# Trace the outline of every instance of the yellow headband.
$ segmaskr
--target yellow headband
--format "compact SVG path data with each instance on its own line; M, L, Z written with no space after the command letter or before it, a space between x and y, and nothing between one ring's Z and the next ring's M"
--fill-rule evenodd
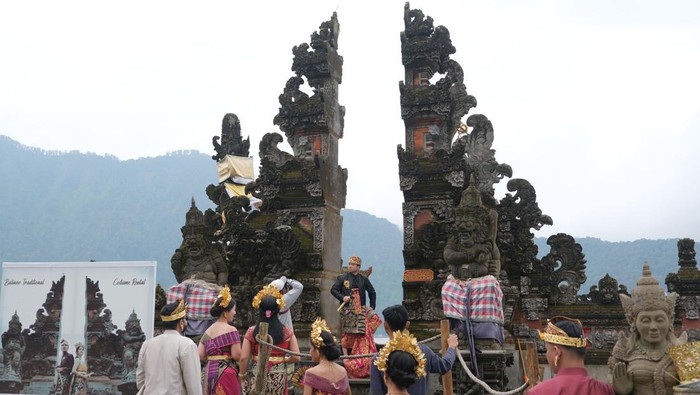
M553 324L556 322L560 322L564 320L570 321L576 324L581 328L582 335L583 337L583 328L581 322L578 320L562 316L560 317L554 317L548 321L545 331L538 331L540 339L548 343L579 348L585 348L587 345L587 339L584 337L579 338L571 337L564 331Z
M418 378L426 376L425 366L426 360L424 354L421 350L415 337L411 335L408 331L397 331L393 333L393 338L381 349L375 363L379 371L386 372L388 359L391 353L395 351L403 351L412 355L417 362L415 373Z
M321 332L325 331L330 333L331 332L327 325L326 321L318 317L312 325L311 329L310 340L314 347L318 349L322 348L325 344L321 336ZM336 342L336 339L333 335L333 341Z
M232 298L230 290L228 286L228 284L221 289L217 298L221 296L221 300L218 305L224 308L228 307L230 303Z
M282 295L276 287L272 285L266 285L260 290L254 298L252 302L252 306L256 309L258 309L263 298L267 296L272 296L276 298L277 304L280 309L284 309L285 305Z
M161 320L164 322L174 321L179 320L185 317L186 313L186 306L183 300L181 298L177 307L170 315L161 315Z

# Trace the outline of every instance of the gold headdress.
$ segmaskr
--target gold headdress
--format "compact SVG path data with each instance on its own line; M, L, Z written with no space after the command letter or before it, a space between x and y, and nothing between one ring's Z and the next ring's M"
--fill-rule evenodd
M375 364L380 371L386 372L388 359L391 353L395 351L403 351L412 355L417 362L415 373L418 378L426 376L425 366L426 360L424 354L421 350L415 337L411 335L408 331L397 331L393 333L393 337L381 350L375 362Z
M232 298L230 290L228 286L229 285L225 285L220 291L217 298L221 296L221 300L218 305L221 307L226 308L228 307L230 303Z
M548 343L579 348L585 348L587 344L587 339L583 335L583 326L579 320L561 316L557 316L549 320L545 329L545 331L538 331L540 339ZM553 324L566 320L570 321L578 325L581 329L582 337L578 338L569 336L565 331Z
M681 383L689 382L696 379L700 379L700 342L689 342L683 344L674 346L669 348L668 352L678 373L679 373Z
M81 342L76 342L74 346L76 351L80 348L83 348L84 350L84 344Z
M163 322L167 322L179 320L185 317L187 309L183 299L179 299L179 303L176 309L169 315L161 315L161 319Z
M312 325L311 329L310 340L314 347L318 349L322 348L324 346L324 342L320 334L324 331L331 332L327 325L326 321L321 318L317 318ZM336 340L335 336L333 336L334 343Z
M256 309L258 309L263 298L267 296L272 296L276 298L277 304L280 309L284 309L285 305L282 295L278 289L272 285L266 285L257 293L252 302L252 306Z
M348 261L349 264L354 264L360 266L361 266L362 262L362 260L360 257L356 256L351 256Z
M666 295L664 290L660 287L657 279L652 276L649 264L645 262L643 266L643 273L641 278L637 281L636 286L633 290L631 297L620 293L620 297L625 314L629 324L634 325L638 314L642 311L648 311L663 310L667 315L670 322L673 322L675 314L675 308L677 295L675 292Z

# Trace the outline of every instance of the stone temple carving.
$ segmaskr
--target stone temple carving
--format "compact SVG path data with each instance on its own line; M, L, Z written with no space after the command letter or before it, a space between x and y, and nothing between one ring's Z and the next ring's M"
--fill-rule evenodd
M455 210L455 221L452 232L448 238L444 251L445 262L449 265L454 276L463 279L481 277L489 274L497 277L501 272L500 255L496 242L498 219L496 209L488 208L482 203L481 194L474 185L474 177L463 193L459 206Z
M645 264L643 268L643 274L630 296L620 295L627 320L631 327L630 335L621 334L613 349L609 364L611 371L618 370L630 372L632 376L614 374L613 383L617 393L652 394L663 395L673 393L672 386L679 384L678 376L668 352L669 347L687 342L687 336L684 332L678 339L674 334L673 327L677 294L666 295L656 279L652 277L649 265Z
M187 279L199 279L222 285L226 284L228 279L228 269L218 249L214 248L209 240L203 213L197 208L193 198L191 207L186 216L186 222L182 229L183 241L181 245L175 252L171 260L172 267L177 281L181 282Z
M0 377L0 381L21 381L23 356L26 348L26 344L25 337L22 333L22 325L16 311L12 316L8 326L8 330L1 335L2 347L3 347L4 369Z

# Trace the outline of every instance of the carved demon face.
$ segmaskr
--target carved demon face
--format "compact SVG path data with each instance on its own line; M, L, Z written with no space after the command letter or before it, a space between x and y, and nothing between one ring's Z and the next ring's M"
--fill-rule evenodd
M187 251L190 258L197 259L202 256L204 247L204 238L200 235L193 235L187 237L185 241L187 247Z

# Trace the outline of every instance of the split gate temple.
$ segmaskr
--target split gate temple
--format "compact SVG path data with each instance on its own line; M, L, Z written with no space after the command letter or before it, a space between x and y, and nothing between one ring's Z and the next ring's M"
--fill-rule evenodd
M484 114L467 115L477 104L475 97L467 93L462 66L450 57L456 52L447 28L433 25L433 19L407 4L404 11L405 30L401 34L402 62L406 71L400 84L401 117L404 121L405 147L398 146L400 188L403 192L404 246L403 305L409 310L412 331L420 340L438 334L443 312L440 290L450 273L457 277L469 277L469 263L482 263L501 285L506 346L485 345L478 365L488 383L497 390L517 388L507 370L515 363L517 340L536 344L540 363L544 364L544 346L536 334L550 316L565 315L581 319L591 346L587 354L587 366L604 368L620 334L630 332L619 294L626 294L635 284L620 284L607 274L587 293L579 288L587 279L585 253L573 237L562 233L548 237L549 250L540 260L532 231L554 223L538 206L534 187L526 179L512 178L512 167L495 159L493 126ZM213 139L221 183L207 186L207 194L217 207L202 213L193 202L183 230L183 246L172 260L178 282L188 275L187 245L199 245L217 271L211 278L212 282L231 283L238 301L250 301L261 286L283 275L300 280L305 286L300 300L292 309L295 331L305 345L312 322L320 315L338 329L337 301L328 295L332 284L342 270L341 247L342 218L339 211L345 206L347 170L338 164L338 147L344 132L344 108L338 101L343 61L338 52L339 23L335 13L307 42L293 47L292 75L279 96L280 109L273 121L284 134L267 133L259 143L260 174L252 183L252 162L249 156L249 139L243 139L237 115L225 114L221 134ZM679 269L666 278L667 289L679 293L674 324L676 332L687 330L689 341L700 339L700 273L697 267L693 240L683 239L678 242ZM240 331L255 323L249 303L240 302L236 324ZM459 365L455 369L455 393L464 393L472 386ZM494 184L505 181L509 192L501 197L494 196ZM283 152L276 146L286 139L294 153ZM250 210L251 194L260 211ZM313 94L299 89L307 83ZM642 262L631 270L641 272Z
M512 167L495 159L493 126L484 114L467 114L477 106L475 97L467 93L462 66L451 57L456 51L447 28L434 25L432 18L406 4L404 12L405 29L401 34L402 62L405 70L399 95L406 143L398 148L400 188L403 193L403 304L409 312L412 332L420 341L437 334L444 315L441 291L450 274L458 278L492 275L503 293L502 304L505 345L480 343L479 368L486 382L499 391L518 387L516 342L532 344L544 365L544 345L536 335L549 317L564 315L581 319L591 345L586 358L587 367L605 369L618 338L631 332L620 296L631 294L635 284L620 284L608 274L587 292L579 288L587 279L585 253L573 237L562 233L548 237L549 251L539 258L532 231L554 223L538 206L534 187L526 179L512 178ZM256 321L249 302L262 286L283 275L303 282L304 291L291 310L296 333L303 348L307 346L311 323L320 315L336 331L339 326L336 300L330 296L330 288L342 270L341 249L342 222L341 209L345 207L347 170L338 164L338 148L344 133L344 108L338 101L343 61L338 51L339 23L335 12L329 21L323 22L308 42L293 47L292 74L279 97L279 112L272 121L283 132L264 134L259 145L259 176L254 180L249 138L243 139L239 118L233 114L224 115L221 134L213 139L220 184L206 186L207 195L217 207L201 212L193 200L182 229L183 243L172 258L172 268L179 283L196 275L212 284L231 284L238 312L234 323L242 332ZM664 279L668 292L676 292L674 332L687 331L689 341L700 340L700 280L693 239L678 240L678 270ZM0 383L12 373L32 374L30 350L21 355L7 352L11 341L22 342L19 330L2 334L4 361ZM474 386L457 362L454 369L454 393L466 393ZM88 356L118 361L126 346L109 354ZM504 181L510 193L495 197L494 184ZM165 291L158 287L156 312L165 304ZM53 320L40 323L42 331L55 331ZM277 145L286 140L294 152L282 152ZM117 375L103 365L105 377ZM140 328L132 338L140 345ZM129 394L135 387L124 378ZM642 264L629 269L642 274ZM101 366L93 360L87 360L89 366ZM469 350L462 339L460 350Z

